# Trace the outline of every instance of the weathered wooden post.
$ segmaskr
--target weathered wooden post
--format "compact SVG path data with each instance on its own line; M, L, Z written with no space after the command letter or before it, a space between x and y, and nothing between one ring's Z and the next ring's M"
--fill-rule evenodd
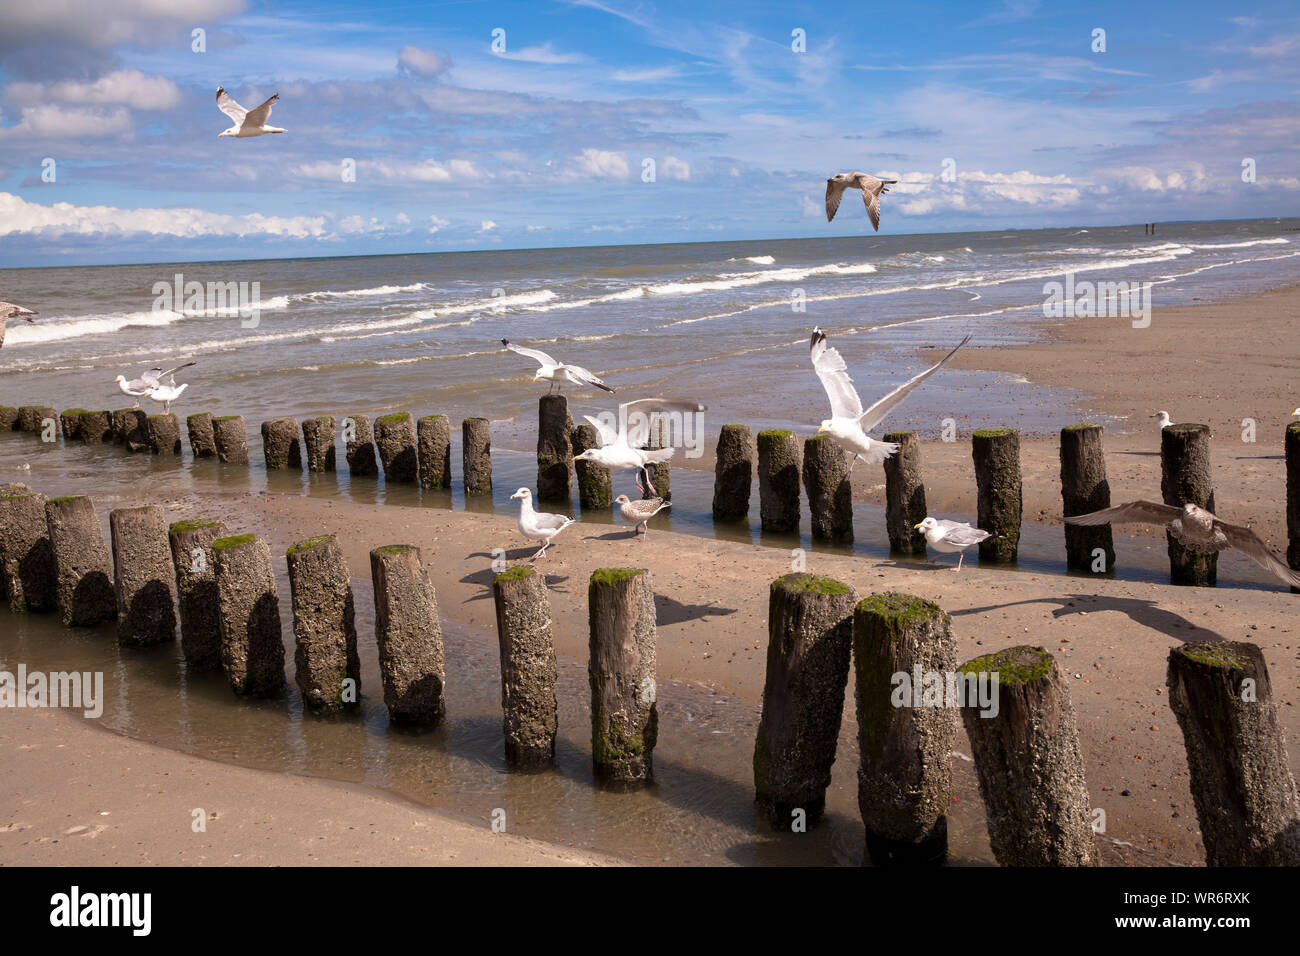
M110 532L116 584L117 619L117 640L119 645L140 647L157 645L174 639L176 626L175 595L175 576L166 527L157 506L116 509L110 512Z
M518 565L494 576L493 589L500 651L504 740L506 761L519 768L544 767L553 761L558 720L556 693L557 667L552 635L552 620L544 576L528 565Z
M79 408L65 409L59 416L60 429L64 442L70 442L80 438L79 430L81 414L86 410Z
M715 482L712 506L713 519L721 521L737 521L747 518L751 496L754 464L754 444L750 427L738 424L726 424L721 429L717 445L715 461Z
M245 421L241 415L213 417L214 436L219 462L237 465L249 465L249 457Z
M370 551L375 609L376 636L386 706L392 723L415 726L434 726L442 719L444 712L444 655L436 593L423 566L420 548L408 545L391 545Z
M1300 804L1263 654L1257 645L1242 642L1216 641L1178 645L1169 652L1167 678L1170 704L1184 736L1193 795L1209 866L1300 866Z
M1110 507L1111 499L1102 444L1102 427L1097 425L1080 424L1063 427L1060 433L1060 469L1064 517L1070 517L1089 513ZM1105 574L1113 573L1115 557L1111 525L1091 526L1070 525L1065 525L1067 569Z
M851 544L854 538L851 484L846 475L853 455L824 435L818 435L805 439L803 452L802 477L811 517L811 533L814 540L829 541L839 544Z
M951 752L957 731L951 701L931 699L936 681L942 695L957 664L957 650L948 615L938 605L907 594L889 593L864 598L854 610L854 665L861 765L858 776L860 812L866 829L866 857L875 865L941 864L947 859L947 810L952 798Z
M594 462L575 459L574 464L580 505L583 510L606 510L612 507L613 487L611 470ZM593 425L585 423L574 428L571 434L572 453L576 456L589 449L599 448L601 444L598 433Z
M57 576L46 517L46 497L23 485L7 486L0 496L0 597L6 600L12 611L46 612L55 609Z
M643 492L643 499L658 497L671 501L671 462L666 460L661 462L650 462L645 465L645 471L650 483ZM669 422L668 417L662 413L652 413L649 418L646 448L656 450L670 447ZM650 492L650 484L655 489Z
M148 435L148 415L143 409L129 409L114 413L114 429L116 436L115 442L122 445L131 453L142 453L151 450Z
M653 586L649 570L628 568L607 568L595 570L589 582L589 680L591 695L593 765L596 777L604 783L629 786L650 782L653 772L653 750L657 739L656 620Z
M332 416L320 416L304 420L302 424L303 438L306 457L307 470L312 473L336 471L335 420Z
M167 456L179 456L182 451L179 423L175 414L159 414L147 417L146 432L149 449L154 455Z
M335 535L329 534L298 542L289 548L286 555L290 582L296 650L295 655L296 681L307 709L317 713L333 713L357 707L360 700L360 670L352 593L347 565ZM331 418L327 434L333 439L333 422Z
M0 405L0 432L9 432L19 430L19 409L16 407Z
M853 611L856 598L854 588L835 579L796 572L774 580L769 591L769 637L762 711L755 744L753 765L757 805L775 829L795 829L815 823L822 815L839 733L853 638Z
M295 469L300 470L302 466L301 444L299 438L299 426L295 419L283 417L263 422L261 426L265 464L267 470Z
M466 495L490 495L492 491L491 446L489 420L484 418L469 418L464 420L462 426L463 448L463 473Z
M57 438L59 423L59 414L55 408L47 406L20 406L19 411L19 431L40 436L45 435L47 428L52 425L55 430L54 434Z
M182 649L187 667L197 671L218 669L221 665L221 636L215 553L212 547L214 541L227 536L225 527L220 521L201 519L173 523L169 529L169 541L176 578Z
M1188 502L1214 512L1215 504L1210 458L1210 429L1206 424L1179 424L1166 426L1161 432L1162 494L1165 504L1181 507ZM1201 553L1187 549L1166 530L1171 571L1171 583L1180 585L1215 586L1217 582L1217 553Z
M891 553L902 556L926 557L927 552L925 534L914 527L927 516L925 488L922 476L922 460L920 443L915 432L894 432L885 435L883 441L900 445L896 454L884 460L883 465L886 482L886 523Z
M56 569L56 603L64 626L93 626L116 618L117 609L111 559L91 499L85 495L50 499L45 506L48 535Z
M1017 646L973 660L961 666L957 673L986 691L977 702L967 690L961 709L984 802L992 851L1000 866L1092 866L1099 861L1088 810L1088 794L1073 708L1064 675L1053 656L1041 647Z
M215 557L221 632L221 660L228 682L235 693L245 696L278 697L284 693L284 656L278 596L268 545L251 533L216 539L211 546Z
M758 433L757 440L760 502L761 531L772 533L797 532L799 527L800 461L799 447L794 432L786 430L765 430Z
M77 428L78 435L82 443L87 445L107 443L112 441L112 413L104 410L92 411L81 412Z
M989 532L991 536L979 544L980 561L997 564L1014 563L1017 558L1022 516L1022 488L1018 430L1009 428L992 428L974 431L972 438L972 449L977 486L979 528Z
M418 481L418 459L416 430L412 417L409 412L398 412L381 416L375 420L375 441L384 472L385 481L395 483L414 483Z
M187 434L194 460L210 457L217 457L217 448L212 414L207 412L188 414L186 421Z
M567 397L559 394L542 395L539 401L537 453L538 466L537 487L539 501L567 501L570 495L570 475L573 465L573 452L569 437L573 429L573 422L568 409Z
M377 476L379 471L370 418L363 414L351 414L342 419L341 423L345 448L345 458L347 462L350 477Z
M1300 422L1292 422L1287 427L1284 440L1286 461L1287 515L1288 546L1287 555L1288 564L1292 569L1300 570ZM1297 592L1297 588L1291 588L1292 592Z
M449 417L440 413L419 418L417 425L419 479L421 487L447 489L452 487L450 440L451 432Z

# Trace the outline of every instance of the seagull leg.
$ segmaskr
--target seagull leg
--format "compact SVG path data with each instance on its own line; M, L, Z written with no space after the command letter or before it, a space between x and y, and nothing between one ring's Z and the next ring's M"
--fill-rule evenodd
M849 468L842 481L849 481L851 484L851 476L855 465L860 456L859 454L855 454L850 464Z
M653 485L648 468L644 464L641 468L645 475L646 485L651 495L656 495L657 493ZM642 493L644 494L646 489L642 489Z
M964 552L959 552L959 561L958 565L951 569L955 573L960 572L964 558Z

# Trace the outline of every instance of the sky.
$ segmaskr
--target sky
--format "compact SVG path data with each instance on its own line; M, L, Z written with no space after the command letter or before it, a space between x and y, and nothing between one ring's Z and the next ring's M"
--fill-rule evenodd
M852 235L871 230L863 208L851 196L827 224L824 180L838 171L860 170L901 181L882 200L881 235L1296 215L1300 207L1300 8L1294 3L925 2L885 5L577 0L321 3L224 0L30 0L0 5L0 266L311 256ZM218 85L249 109L279 92L270 122L288 132L247 139L218 138L231 122L214 104Z

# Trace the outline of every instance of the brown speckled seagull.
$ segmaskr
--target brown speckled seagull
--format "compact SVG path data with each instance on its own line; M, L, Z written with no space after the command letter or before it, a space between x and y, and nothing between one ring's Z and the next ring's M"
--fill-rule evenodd
M3 344L5 335L4 325L9 317L21 317L30 323L34 321L31 317L39 313L8 302L0 302L0 348Z
M634 536L638 536L643 531L648 537L648 521L663 509L669 507L671 503L660 497L632 501L625 495L619 495L614 502L620 506L620 513L625 520L635 524Z
M861 190L866 209L875 231L879 230L880 209L879 204L879 194L889 191L888 186L899 180L880 179L858 171L837 174L827 180L825 201L828 222L833 220L845 189L854 188Z

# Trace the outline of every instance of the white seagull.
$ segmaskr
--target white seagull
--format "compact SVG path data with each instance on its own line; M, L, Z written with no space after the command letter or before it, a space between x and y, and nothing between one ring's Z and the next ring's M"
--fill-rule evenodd
M540 366L532 381L549 381L551 385L550 391L554 391L555 386L567 383L578 385L590 385L610 393L615 391L591 372L583 367L559 362L545 352L516 345L503 338L501 343L509 350L538 362Z
M163 414L170 414L170 406L173 401L177 400L188 387L188 383L179 385L156 385L147 392L147 397L164 405Z
M518 526L520 533L530 540L539 540L544 543L529 561L534 561L543 556L552 539L570 525L574 523L574 519L563 515L536 512L533 507L531 490L525 487L520 489L510 497L521 500L520 512L518 520Z
M227 136L238 138L247 138L272 133L285 133L285 129L266 125L273 106L278 100L278 92L251 111L244 108L235 101L223 88L219 87L216 96L216 102L219 109L229 117L236 124L218 134L219 138Z
M845 361L837 350L828 346L826 334L816 327L811 337L810 356L815 370L825 389L831 403L831 418L821 422L818 433L827 433L837 442L855 453L846 477L850 476L859 456L869 463L881 461L898 452L898 444L872 440L865 433L874 428L925 379L948 363L959 350L971 340L968 334L952 351L937 363L898 387L864 411L861 400L848 374Z
M957 572L961 569L964 558L964 550L972 545L978 544L991 536L989 532L971 526L970 524L927 516L924 520L914 526L914 530L923 530L929 547L941 553L959 553L959 563L950 570ZM938 558L929 558L929 562L934 563Z
M674 412L695 413L705 411L707 407L699 403L654 399L643 399L619 405L618 429L597 418L582 416L597 430L601 443L601 448L588 449L576 456L575 460L586 460L611 469L633 469L637 474L637 486L654 494L655 490L647 472L645 486L641 486L640 475L647 463L667 462L674 454L675 448L646 449L639 447L649 440L650 418L657 412ZM636 419L629 428L629 416Z
M670 507L670 503L660 497L632 501L625 495L620 495L614 500L620 507L620 513L624 519L634 524L634 535L639 537L642 530L648 538L648 521L663 509Z
M1162 433L1164 428L1168 427L1174 424L1171 419L1167 411L1162 410L1151 416L1152 417L1158 419L1157 425L1158 431Z
M865 173L854 171L835 175L827 180L825 200L828 223L833 220L845 190L849 188L860 189L874 230L878 232L880 215L879 198L880 194L889 191L888 186L899 180L880 179Z
M4 326L6 320L11 317L21 317L30 323L34 321L31 317L39 313L8 302L0 301L0 347L3 345L5 335Z
M1064 517L1067 524L1090 526L1119 523L1145 523L1166 525L1170 534L1189 550L1201 553L1213 553L1233 549L1238 550L1291 587L1300 588L1300 574L1282 562L1251 529L1225 522L1209 511L1191 503L1179 507L1142 500L1138 500L1079 516Z
M1295 417L1300 416L1300 407L1299 407L1292 413L1292 417Z
M196 362L189 362L166 371L160 368L152 368L143 373L138 379L129 380L119 374L114 381L122 392L136 399L134 407L140 408L139 397L150 396L150 392L161 386L175 386L174 373L182 369L193 366Z

